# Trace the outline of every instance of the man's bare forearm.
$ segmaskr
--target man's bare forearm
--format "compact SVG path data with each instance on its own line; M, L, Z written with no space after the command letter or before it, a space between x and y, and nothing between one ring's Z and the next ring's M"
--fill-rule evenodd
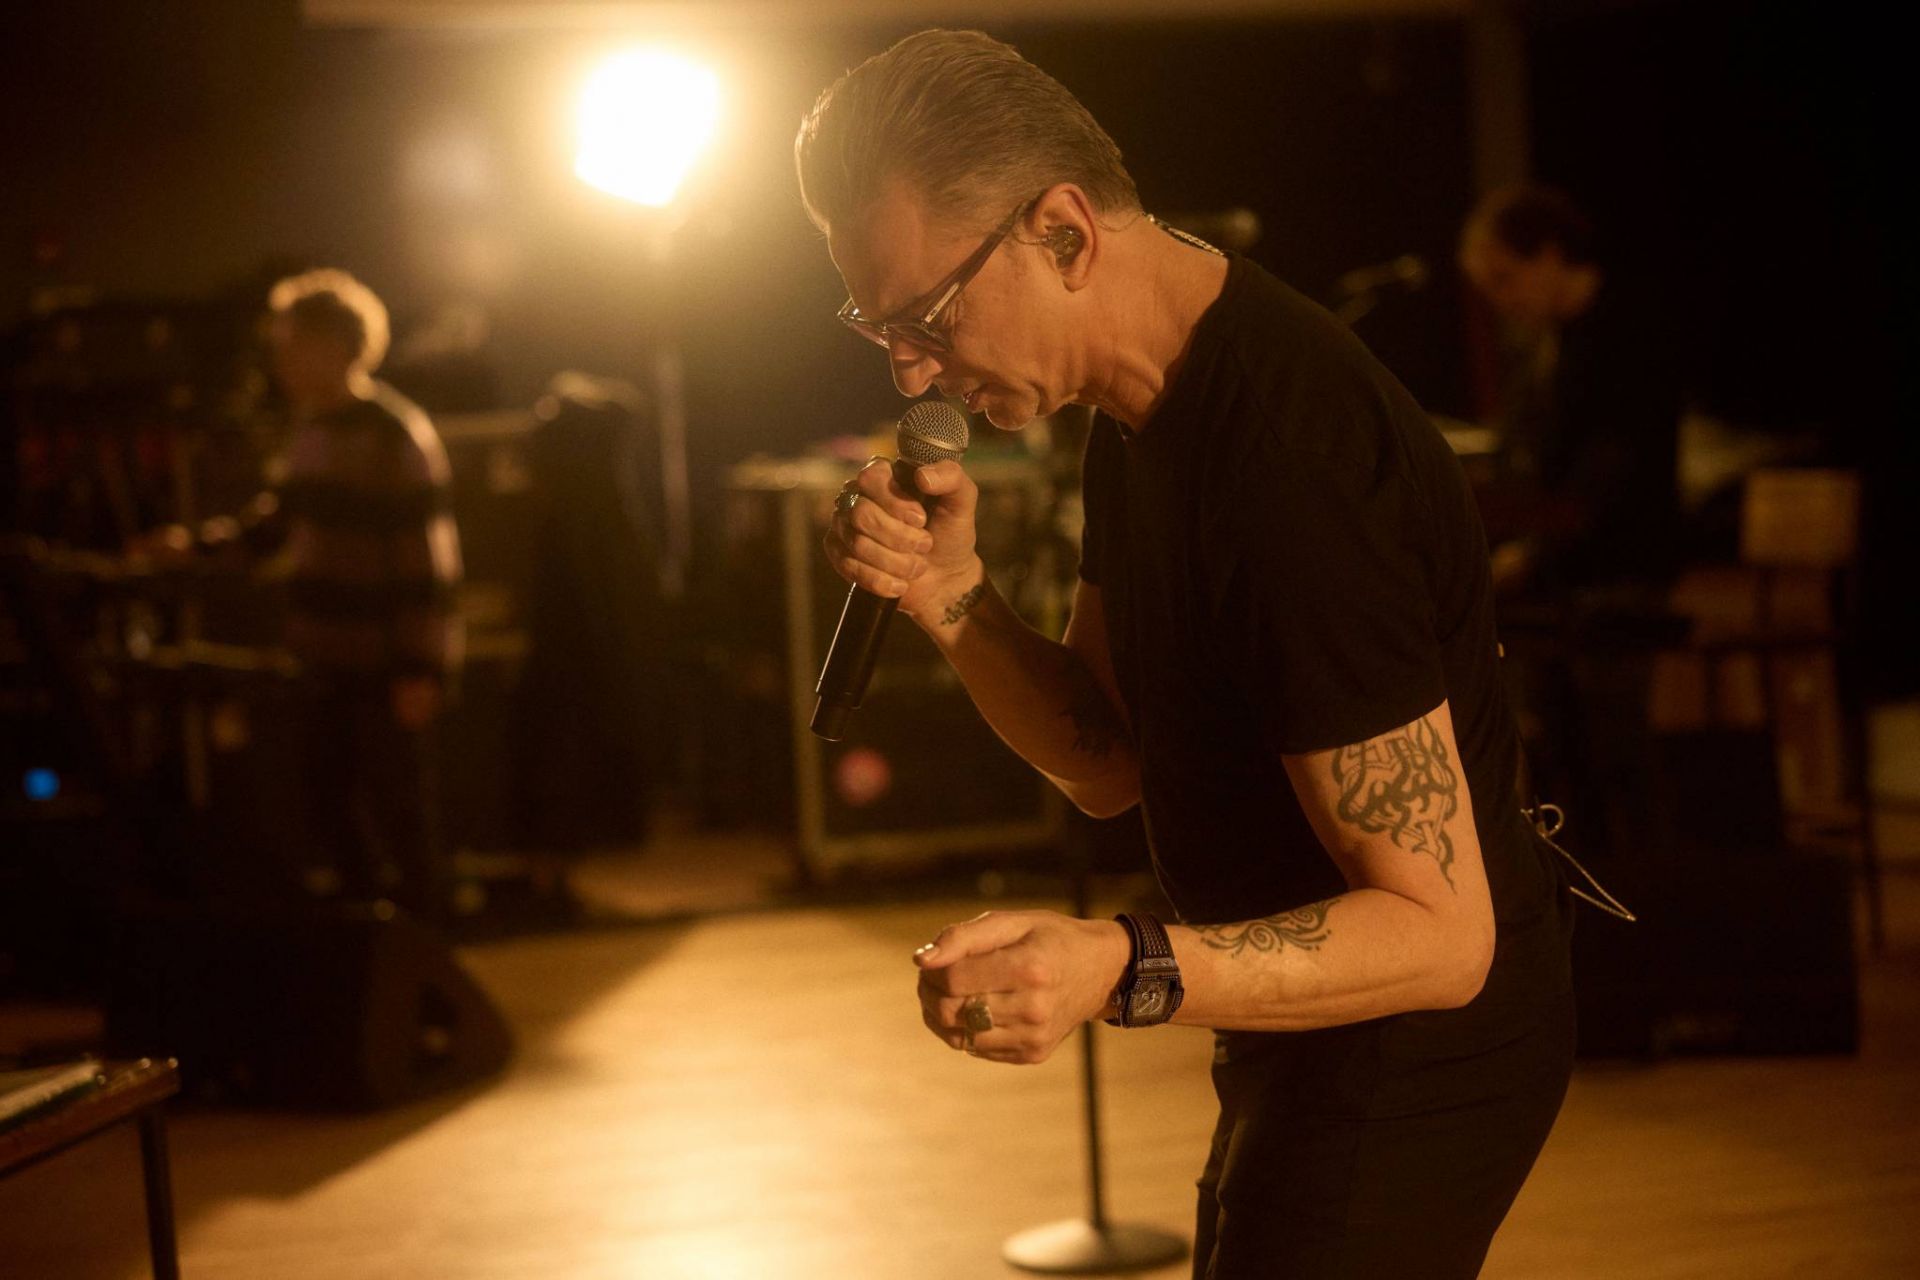
M1050 778L1080 807L1099 816L1124 811L1138 799L1138 763L1125 721L1078 653L1032 629L1001 597L983 572L971 584L959 583L915 617L952 664L984 717L1010 747Z
M1224 1030L1298 1031L1348 1023L1414 1010L1458 1007L1476 995L1486 970L1473 941L1457 922L1420 903L1383 889L1362 888L1273 916L1239 922L1168 928L1188 993L1175 1021Z
M1443 703L1431 713L1364 741L1286 758L1286 769L1310 821L1352 888L1343 894L1270 917L1233 923L1197 925L1170 930L1183 973L1192 972L1180 1019L1222 1029L1303 1030L1421 1009L1457 1007L1478 993L1492 958L1495 935L1491 901L1464 771L1459 767L1449 708Z

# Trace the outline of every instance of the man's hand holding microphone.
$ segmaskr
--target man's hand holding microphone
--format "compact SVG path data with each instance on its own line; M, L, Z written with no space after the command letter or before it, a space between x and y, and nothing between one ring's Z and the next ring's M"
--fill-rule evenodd
M902 605L925 627L925 612L941 590L971 567L978 578L984 574L974 554L973 512L978 492L958 466L970 438L965 415L948 403L922 400L909 409L898 424L899 461L875 458L841 489L825 541L829 561L852 585L816 688L818 699L810 728L819 738L840 741L853 712L861 704L893 614Z
M917 495L902 485L893 462L876 457L858 472L843 489L823 543L833 570L852 584L877 596L897 599L899 610L924 626L932 626L952 601L978 584L985 574L975 550L975 515L979 490L957 460L916 467L910 475Z

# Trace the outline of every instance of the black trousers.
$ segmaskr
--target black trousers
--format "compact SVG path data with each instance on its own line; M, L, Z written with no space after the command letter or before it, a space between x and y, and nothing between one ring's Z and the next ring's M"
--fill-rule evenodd
M1197 1280L1459 1280L1477 1276L1491 1240L1531 1169L1559 1111L1571 1073L1575 1030L1571 989L1505 1009L1413 1013L1318 1031L1275 1035L1220 1033L1213 1072L1221 1113L1199 1194L1193 1272Z
M300 701L299 728L305 824L315 855L339 874L342 894L353 900L391 899L424 918L435 919L444 903L448 877L437 822L436 778L429 734L406 729L394 718L389 681L379 678L319 676L308 681Z

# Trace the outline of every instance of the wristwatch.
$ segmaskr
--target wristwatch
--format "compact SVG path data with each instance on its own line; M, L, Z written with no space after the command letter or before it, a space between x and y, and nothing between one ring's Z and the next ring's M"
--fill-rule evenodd
M1113 917L1127 929L1131 943L1131 959L1111 997L1119 1016L1107 1019L1110 1025L1132 1028L1158 1025L1167 1022L1179 1008L1185 993L1168 933L1154 915L1122 913Z

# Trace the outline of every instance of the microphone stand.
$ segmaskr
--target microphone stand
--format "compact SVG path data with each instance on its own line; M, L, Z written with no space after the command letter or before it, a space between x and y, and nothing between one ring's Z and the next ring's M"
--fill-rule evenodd
M1187 1240L1152 1227L1111 1223L1106 1215L1100 1110L1096 1056L1098 1025L1090 1021L1080 1029L1089 1209L1085 1218L1066 1219L1023 1230L1008 1238L1002 1246L1002 1258L1013 1267L1034 1273L1081 1275L1139 1271L1176 1262L1188 1255ZM1066 840L1072 875L1074 915L1085 919L1090 913L1091 847L1087 835L1070 827Z

